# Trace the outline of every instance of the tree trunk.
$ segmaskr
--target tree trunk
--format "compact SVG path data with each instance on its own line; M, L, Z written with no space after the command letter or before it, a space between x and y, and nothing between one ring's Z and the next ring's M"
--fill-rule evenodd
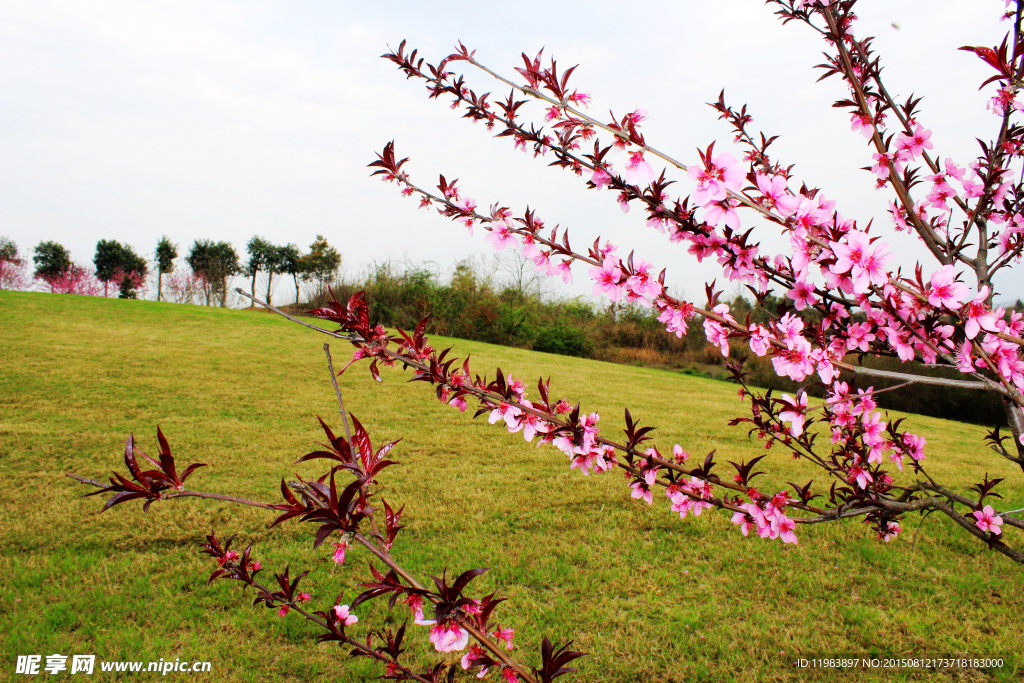
M1024 443L1021 442L1021 435L1024 434L1024 410L1008 399L1004 399L1003 404L1007 416L1011 434L1016 448L1019 465L1024 472Z
M254 271L251 282L251 295L254 300L255 298L255 285L256 275L258 271ZM255 306L255 302L250 305Z
M162 271L158 269L158 286L157 301L159 302L161 301L162 285Z
M271 306L272 278L274 273L273 270L268 270L267 300L267 304Z
M296 291L296 301L295 303L297 307L300 302L300 294L299 283L297 274L294 274L293 277L295 285Z

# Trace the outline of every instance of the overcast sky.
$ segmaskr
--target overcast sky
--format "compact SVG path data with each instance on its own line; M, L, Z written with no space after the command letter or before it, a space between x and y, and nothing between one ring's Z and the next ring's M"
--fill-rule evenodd
M610 194L590 191L571 173L549 168L425 96L422 82L407 81L379 55L405 38L431 62L448 54L460 39L486 64L512 77L520 55L544 48L564 66L578 64L574 84L595 97L591 112L623 114L643 106L651 116L641 129L651 144L690 164L713 139L721 151L730 147L730 132L706 105L724 87L730 103L748 103L758 129L781 137L774 147L775 159L796 165L795 176L835 199L843 216L890 225L884 206L888 196L873 189L870 150L831 103L843 94L838 78L815 84L823 44L811 31L794 23L784 27L760 0L565 3L264 1L258 2L65 2L0 0L0 234L15 239L23 253L43 239L64 243L79 263L90 263L98 239L117 239L149 257L164 233L185 250L197 237L231 241L240 254L251 235L307 247L319 233L341 250L349 273L383 258L433 261L447 268L458 258L490 252L480 229L472 239L463 228L398 196L396 187L369 178L365 164L392 138L413 179L430 186L442 172L482 207L498 201L519 213L529 204L548 223L569 226L575 246L590 244L598 234L630 248L667 271L673 290L701 298L704 281L718 275L645 225L641 210L622 215ZM993 138L999 121L984 108L992 87L978 93L988 68L960 45L995 45L1010 26L999 21L1002 0L861 0L858 35L876 35L891 93L923 95L921 121L934 131L935 152L963 164L977 156L975 137ZM925 254L908 238L888 240L906 267ZM1024 279L1018 275L996 281L1001 301L1024 296ZM479 92L506 90L480 72L469 71L469 84ZM580 267L567 294L590 293L585 270ZM681 193L689 194L690 183L678 175ZM758 236L775 245L768 225Z

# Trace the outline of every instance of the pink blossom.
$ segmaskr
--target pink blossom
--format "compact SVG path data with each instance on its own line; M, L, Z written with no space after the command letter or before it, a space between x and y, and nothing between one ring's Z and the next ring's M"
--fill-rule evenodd
M657 217L651 217L646 223L646 227L651 227L657 230L662 234L666 234L666 219Z
M873 117L863 114L859 112L855 112L851 117L851 130L861 133L866 138L871 138L874 132Z
M866 489L868 483L874 482L874 480L870 473L865 468L858 464L851 467L849 471L847 481L851 483L856 483L861 489Z
M747 512L735 511L731 519L731 523L741 526L740 527L741 532L745 537L749 535L749 531L755 528L755 523L750 515ZM757 508L757 506L747 504L742 507L746 509L750 507Z
M434 625L436 620L430 620L424 619L423 608L423 600L422 596L416 595L409 595L404 602L409 606L413 613L414 623L417 625Z
M777 325L778 332L780 340L788 344L801 336L804 327L804 323L802 319L790 313L786 313L780 320Z
M622 297L623 287L623 273L620 267L620 260L614 256L605 259L601 267L595 266L590 268L590 276L595 282L592 293L597 296L605 293L612 301L617 302Z
M824 349L813 349L810 357L822 382L827 385L831 383L835 377L839 376L839 372L834 365L828 351Z
M895 200L890 202L888 210L893 219L897 231L902 232L910 232L910 227L907 222L907 214L905 208L900 205L899 206Z
M358 617L350 612L348 605L336 605L333 609L339 621L346 626L349 626L359 621Z
M503 251L508 246L517 246L518 243L515 237L504 220L491 222L491 228L489 234L485 237L485 241L491 243L494 249L499 252Z
M734 199L726 199L718 202L712 202L705 205L707 209L703 217L704 222L713 227L717 227L720 222L724 221L725 225L735 231L741 230L741 222L738 213L734 210L740 203Z
M527 233L521 236L522 242L522 254L524 258L534 259L539 252L539 250L536 244L534 235L530 233Z
M658 321L667 324L667 331L674 333L678 338L682 338L686 334L687 330L686 316L683 310L667 306L665 306L658 317Z
M334 544L335 550L332 558L335 564L343 564L345 560L346 550L351 546L344 540L343 540Z
M933 144L930 140L932 132L918 125L915 128L913 135L909 136L903 133L898 133L896 137L896 147L901 150L905 149L909 151L913 158L920 156L924 150L933 148Z
M539 272L543 271L549 274L553 269L550 260L550 252L538 251L533 259L535 270Z
M810 343L801 336L787 341L787 349L776 351L772 358L773 367L779 376L785 375L798 382L802 381L815 370L815 364L811 356L812 351Z
M848 350L858 349L864 352L869 351L869 342L873 341L877 338L871 331L872 328L869 322L850 324L847 329L847 335L846 346Z
M709 509L713 507L712 503L694 499L685 494L680 492L675 494L672 498L673 503L671 510L679 513L681 519L684 519L688 513L692 513L695 517L700 515L703 509Z
M649 163L644 158L642 151L631 153L629 161L626 166L626 179L627 183L643 187L654 181L655 177L653 169Z
M901 326L897 327L890 326L880 330L886 333L889 344L896 349L898 356L902 362L908 362L914 359L915 353L913 345L909 343L911 333Z
M963 373L971 373L975 371L974 360L972 353L973 345L968 341L958 347L956 356L957 362L957 369Z
M781 538L784 543L788 543L797 544L798 541L795 532L795 522L780 512L774 515L771 524L772 530Z
M806 418L804 414L808 400L806 392L801 392L796 400L787 394L782 395L782 400L787 407L787 409L779 413L779 419L785 421L791 422L791 427L790 432L794 437L798 437L802 434Z
M875 162L871 169L878 179L885 180L890 176L890 168L889 164L891 160L890 155L875 153L873 155Z
M439 652L451 652L464 650L468 643L468 632L456 623L450 621L444 624L435 624L431 630L429 640Z
M761 324L751 324L748 331L751 333L750 342L750 347L758 357L762 357L767 353L770 347L770 337L768 332Z
M635 499L642 499L650 506L653 501L653 495L650 489L654 484L657 477L657 469L647 469L643 471L643 479L631 482L630 487L632 488L631 497Z
M560 274L564 283L571 284L572 282L571 260L563 260L554 266L556 273Z
M1015 103L1015 94L1012 88L1007 86L999 89L994 97L990 99L985 108L990 110L995 114L999 116L1003 116L1007 109L1013 108Z
M490 424L494 424L500 420L504 420L508 428L512 430L519 427L517 417L523 412L517 407L505 402L502 402L490 412L488 420Z
M814 292L814 286L806 281L797 281L792 289L787 292L786 296L794 301L797 310L802 310L808 306L812 306L819 301Z
M972 199L982 196L984 193L984 183L982 182L975 175L975 180L966 177L961 183L962 186L968 199Z
M514 646L513 643L515 632L513 628L502 628L496 630L491 633L492 637L497 641L506 643L506 649L512 650Z
M595 458L594 454L577 447L575 455L572 458L570 465L570 470L578 468L585 476L589 476L589 468L594 467L595 462Z
M587 93L581 93L574 91L568 98L570 102L587 108L592 100L592 96Z
M878 539L887 543L896 538L901 531L901 528L898 522L893 522L891 521L886 523L885 531L878 533Z
M673 448L673 453L676 464L684 464L689 457L689 453L682 448L679 444L675 444Z
M884 266L894 256L884 252L885 244L877 243L872 247L869 237L864 232L852 231L847 236L846 244L839 242L830 242L830 246L838 261L830 269L832 273L839 274L850 272L854 283L854 293L861 294L867 292L871 285L881 285L889 280Z
M872 412L869 414L864 414L862 418L862 424L864 432L863 441L870 445L880 445L884 440L883 435L887 424L881 420L881 415L877 412Z
M501 673L501 678L504 683L519 683L519 679L517 674L514 668L506 666L503 666Z
M652 276L650 272L651 264L643 259L635 259L633 265L633 274L625 281L625 287L638 296L653 299L662 293L662 288L657 279Z
M944 166L946 175L960 181L964 176L966 170L958 166L948 157L944 161Z
M702 206L712 202L720 201L726 198L728 191L738 192L741 188L745 177L745 173L733 156L728 153L722 153L712 160L706 160L706 169L696 165L691 166L688 171L688 177L692 180L697 181L697 189L692 198L694 203Z
M617 200L623 213L628 213L630 209L629 200L628 196L625 192L621 192Z
M1002 518L996 514L994 510L990 505L986 505L983 509L972 513L976 520L976 525L981 531L999 535L1002 531L1001 526L1003 522Z
M592 175L591 180L597 190L601 190L610 185L612 178L603 168L595 168ZM605 164L605 168L609 168L609 166Z
M1024 361L1019 356L1019 346L1012 342L1003 340L991 334L986 334L980 346L994 363L1000 375L1010 380L1020 388L1024 388Z
M723 356L728 358L729 352L728 336L730 332L720 323L709 318L706 318L703 323L707 339L713 346L718 346Z
M651 505L653 500L653 495L649 487L642 482L637 481L630 483L631 489L632 487L631 497L635 499L642 499L649 505Z
M928 292L928 302L933 306L955 311L961 308L962 302L969 293L968 286L955 281L956 275L954 265L948 264L932 275L930 282L931 286Z
M965 332L968 339L974 339L982 328L992 332L996 331L996 320L995 316L985 303L988 297L989 291L987 284L968 305L966 310L967 320L965 327Z
M767 209L777 209L785 216L791 215L795 207L788 200L792 198L788 193L786 185L786 179L783 175L768 176L760 173L755 175L756 185L764 196L761 203Z
M485 651L478 645L474 643L461 659L461 666L465 671L472 667L475 660L484 658L486 655ZM478 674L478 677L484 677L489 669L485 666L481 666L481 670Z
M533 414L524 412L520 416L520 424L523 430L523 434L526 441L532 441L535 435L539 433L543 435L549 430L549 424L545 421Z
M593 465L595 473L607 472L617 465L617 460L613 446L603 445L594 454Z

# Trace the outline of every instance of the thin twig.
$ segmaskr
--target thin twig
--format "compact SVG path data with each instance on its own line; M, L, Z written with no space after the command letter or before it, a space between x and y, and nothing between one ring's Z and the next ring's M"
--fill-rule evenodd
M349 445L350 456L353 462L357 459L358 453L356 445L353 443L352 436L341 392L338 384L328 343L324 342L324 349L327 359L331 379L336 395L345 430L347 442ZM383 538L380 533L373 513L369 511L368 515L374 535L379 538ZM360 487L363 497L367 498L367 485L365 483Z
M288 314L281 310L248 294L239 288L234 290L242 296L290 320L306 327L333 337L350 341L363 341L361 337L354 335L339 334L305 322Z
M915 546L918 533L922 527L924 522L930 514L931 514L937 510L934 507L925 511L922 515L922 517L918 526L914 533L910 547L910 550L913 551Z
M270 504L239 497L213 493L188 490L170 490L161 492L158 500L166 500L184 497L194 497L206 499L217 500L266 509L276 509ZM79 482L99 488L104 488L110 485L92 479L66 472L66 476Z

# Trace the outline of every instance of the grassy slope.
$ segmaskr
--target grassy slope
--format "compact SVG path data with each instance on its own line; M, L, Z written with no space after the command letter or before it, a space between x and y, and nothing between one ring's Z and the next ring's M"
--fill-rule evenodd
M210 565L197 556L195 542L211 529L252 539L267 568L310 567L315 607L324 608L365 573L365 554L355 551L344 567L333 566L326 549L311 553L309 530L292 523L267 531L267 514L207 501L155 505L146 516L130 504L99 515L100 502L62 475L69 471L95 477L123 465L119 454L130 431L151 451L159 422L180 462L210 462L190 483L203 490L231 492L276 502L280 477L319 474L320 466L290 464L320 438L314 415L338 422L319 335L267 314L164 304L0 291L0 628L5 672L19 654L96 654L99 659L209 659L215 676L229 680L363 680L380 672L309 640L314 631L298 619L280 619L227 583L205 584ZM543 634L590 652L577 681L796 680L785 664L794 653L1014 653L1024 624L1024 577L1020 569L931 516L911 545L916 518L906 520L907 534L891 545L879 545L860 522L802 529L798 547L744 539L720 512L680 521L661 500L652 508L631 500L619 474L585 477L568 470L563 456L439 405L425 384L406 384L400 371L385 371L381 386L361 366L341 378L347 402L375 439L405 437L393 455L403 464L385 477L385 498L408 506L397 552L420 576L481 566L494 567L475 587L511 598L496 615L517 630L517 644L532 651ZM674 374L453 340L460 357L471 352L477 370L492 373L495 363L518 377L552 376L553 391L601 412L606 431L619 432L622 404L654 426L662 447L678 442L697 455L717 447L722 461L756 456L761 448L725 422L743 411L732 385ZM985 473L1009 478L1002 488L1006 508L1024 508L1022 477L983 449L979 427L911 416L905 427L927 436L933 475L963 485ZM778 486L815 475L775 449L769 455ZM387 619L384 604L360 608L361 626ZM1016 680L1021 671L1006 669L995 680ZM903 679L905 675L879 674L878 680ZM339 342L335 359L349 355Z

